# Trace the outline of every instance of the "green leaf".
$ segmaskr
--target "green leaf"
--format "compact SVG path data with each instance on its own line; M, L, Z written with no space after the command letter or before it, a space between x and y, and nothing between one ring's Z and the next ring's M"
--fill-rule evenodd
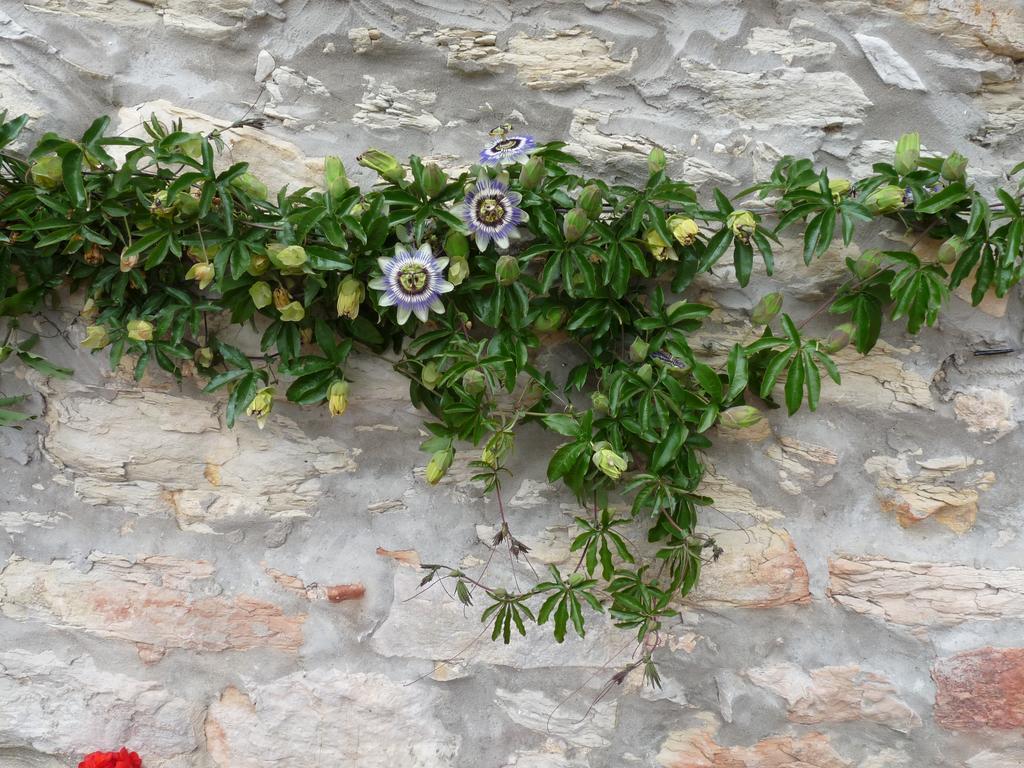
M82 150L76 147L66 152L62 159L62 172L64 185L74 207L79 208L84 206L87 200L82 169L83 155Z
M793 415L800 407L803 395L803 389L805 381L805 370L802 356L796 356L787 371L785 386L785 401L789 415Z
M64 379L69 378L73 373L73 369L57 366L53 364L41 357L26 351L20 351L18 354L19 359L26 365L42 373L47 376Z
M688 434L688 430L682 422L674 422L657 444L652 454L651 460L650 471L658 472L676 458Z

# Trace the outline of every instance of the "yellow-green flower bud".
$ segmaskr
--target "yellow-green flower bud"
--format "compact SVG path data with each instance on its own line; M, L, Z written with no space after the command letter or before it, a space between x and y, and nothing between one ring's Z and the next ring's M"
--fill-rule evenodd
M560 328L565 318L566 314L564 309L559 307L549 307L540 313L533 323L533 328L540 333L546 333L551 332Z
M196 349L193 356L195 364L202 368L208 368L213 364L214 358L214 352L210 347L204 346Z
M447 234L444 244L444 250L450 259L463 258L468 258L470 248L468 239L463 233L456 230L452 230Z
M777 292L771 292L761 297L761 298L752 310L751 319L755 325L766 325L772 321L780 312L783 304L783 297L781 293Z
M303 247L295 245L270 244L267 249L267 254L272 264L280 269L300 267L306 263L307 259L307 255Z
M640 363L647 359L649 348L649 344L640 337L636 337L631 344L629 350L629 356L631 361L635 363Z
M593 220L598 218L602 211L603 195L601 189L596 184L591 184L586 187L580 195L577 204L579 208L583 210L589 219Z
M664 150L659 147L653 147L649 153L648 158L648 168L651 175L665 170L667 162L667 158Z
M305 317L305 311L303 305L298 301L292 301L280 309L280 319L284 322L299 322Z
M441 373L438 366L435 362L428 362L421 370L421 381L426 388L433 391L438 383L441 379Z
M956 262L962 255L967 250L968 242L958 235L954 235L942 243L938 251L938 259L940 263L949 264Z
M653 369L650 363L645 363L638 368L636 372L638 377L646 384L650 384L653 376Z
M595 391L591 395L592 408L596 413L604 415L608 414L610 411L610 402L608 397L603 393Z
M186 274L186 279L198 281L200 290L206 289L215 277L215 269L214 265L207 262L198 262L190 268Z
M341 195L351 187L342 161L337 156L329 156L325 158L325 180L327 188L331 194L336 197Z
M429 163L423 167L422 178L423 191L431 198L439 194L444 188L448 182L447 174L435 163Z
M375 171L383 178L396 184L404 180L406 173L405 169L394 156L382 151L374 149L368 149L357 157L357 162L361 165Z
M464 389L471 395L477 395L484 392L486 385L486 381L483 373L477 369L470 369L464 373L461 382Z
M563 233L567 241L571 243L579 240L586 232L590 225L590 220L586 212L581 208L577 207L566 213L563 223Z
M650 229L645 232L644 239L646 245L651 254L657 261L672 260L678 260L674 250L664 241L659 233L654 229Z
M458 286L468 277L470 270L468 259L464 256L451 257L447 271L447 280L454 286Z
M107 346L110 342L109 332L105 326L101 325L89 325L86 330L86 336L80 344L83 348L95 350L101 349Z
M876 272L881 264L882 258L882 252L877 249L870 249L863 252L853 264L851 268L854 274L862 280L867 278Z
M846 323L837 326L821 344L821 349L826 352L832 354L837 352L846 347L850 342L855 332L855 326L851 323Z
M829 182L829 189L832 195L834 202L838 202L847 195L852 187L852 185L849 179L841 178L836 179L831 179Z
M728 214L726 224L732 231L734 235L742 241L746 242L755 231L757 224L755 217L751 212L740 209L732 212Z
M905 192L903 188L895 185L884 185L872 191L865 199L864 203L873 214L887 214L900 210L905 207L904 196Z
M896 144L894 167L899 175L906 175L917 169L920 157L920 135L916 132L903 134Z
M958 152L955 151L943 161L941 168L941 178L951 181L960 181L965 179L968 162L967 158Z
M261 309L270 305L274 299L273 292L269 284L263 281L259 281L250 286L249 293L252 300L257 309Z
M202 146L203 140L200 134L191 134L189 137L179 142L177 148L184 154L196 159L200 158L202 151Z
M546 173L546 167L543 158L538 156L533 156L522 168L519 179L521 186L530 190L537 188L544 180Z
M499 257L496 263L495 270L495 275L500 285L505 286L509 286L515 283L518 279L521 272L521 268L517 259L513 256L506 254Z
M273 396L275 391L275 387L265 387L257 392L257 393L246 409L247 414L256 419L258 428L262 430L264 427L273 407Z
M265 254L252 254L249 267L246 271L253 276L261 276L268 270L271 265L270 258Z
M454 451L451 449L436 451L432 456L426 468L426 481L431 485L436 485L444 476L452 463Z
M365 288L362 282L351 275L344 277L339 288L336 305L336 309L339 317L346 317L353 320L358 317L361 304L365 297Z
M94 299L88 298L84 303L82 308L79 313L79 316L87 320L94 318L98 315L99 309Z
M137 341L151 341L153 337L154 327L150 322L143 320L132 320L127 323L127 331L128 338Z
M722 412L719 416L719 426L724 429L735 430L745 429L754 426L763 420L763 416L759 410L752 406L743 405L730 408Z
M62 161L57 155L46 155L33 163L30 169L30 175L33 184L44 189L51 190L56 188L62 184Z
M328 405L331 416L339 416L343 414L347 408L348 404L348 395L350 386L347 381L339 379L334 381L330 386L328 390Z
M699 234L699 227L696 221L691 218L680 215L674 215L669 218L667 222L668 227L679 244L683 246L688 246L693 244L696 240Z
M252 173L246 172L231 180L231 186L251 198L258 200L266 200L268 196L268 187Z
M624 472L627 468L627 460L621 456L609 447L607 448L601 448L595 451L592 457L592 462L600 471L613 480L619 480Z

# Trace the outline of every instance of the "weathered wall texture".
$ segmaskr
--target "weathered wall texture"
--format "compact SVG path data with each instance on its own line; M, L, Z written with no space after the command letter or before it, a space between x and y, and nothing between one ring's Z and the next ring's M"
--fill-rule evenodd
M1024 604L1021 399L1024 382L1018 295L974 309L954 298L938 327L911 341L893 327L872 355L842 354L844 387L828 390L819 416L773 417L764 439L717 443L707 487L718 503L705 517L726 552L665 639L664 691L643 690L633 678L592 707L607 671L628 659L629 637L596 619L586 641L557 646L543 634L507 647L478 641L478 619L434 590L414 599L418 561L485 560L497 513L459 466L434 490L422 484L419 421L399 380L372 360L353 373L356 404L342 420L281 405L262 434L248 423L226 431L218 402L160 377L139 385L53 337L46 352L77 369L76 383L26 382L43 417L26 431L0 433L0 761L3 768L57 768L85 750L130 744L152 768L258 768L484 766L720 768L1009 768L1024 765ZM989 182L1024 155L1024 7L1019 0L588 0L584 3L404 0L0 0L0 106L35 116L35 127L80 131L97 112L114 112L126 131L155 109L197 126L242 116L255 98L268 128L231 133L231 160L249 159L270 183L316 184L323 154L352 158L368 144L467 165L490 127L510 119L543 139L562 139L606 177L628 178L641 170L652 141L667 146L673 169L698 183L740 184L762 175L782 153L809 153L836 170L865 173L903 130L919 129L928 149L962 149ZM513 528L534 550L534 564L567 562L572 504L544 482L540 451L520 450L509 505ZM725 270L695 293L720 306L702 346L713 361L750 329L747 309L776 283L761 278L741 292ZM837 249L809 270L791 253L776 272L796 316L807 315L835 281L843 254ZM70 311L52 318L76 342L83 334ZM1014 349L1003 356L976 357L973 349Z

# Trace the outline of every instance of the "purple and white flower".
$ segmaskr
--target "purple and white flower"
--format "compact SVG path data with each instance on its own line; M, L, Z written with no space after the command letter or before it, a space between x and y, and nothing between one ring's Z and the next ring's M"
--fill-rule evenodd
M488 165L510 164L517 162L526 162L529 152L536 148L536 143L534 137L528 135L514 136L503 135L498 138L490 145L481 151L480 156L481 163Z
M404 324L412 313L422 322L427 321L431 310L440 314L445 311L439 295L452 291L454 286L444 278L443 270L448 264L448 258L434 258L429 244L424 244L414 251L409 250L404 246L396 244L395 257L378 259L383 275L369 282L369 287L384 292L379 301L380 306L396 306L398 324Z
M478 248L482 251L486 249L491 240L501 249L509 248L509 237L518 237L517 225L527 222L529 218L525 211L517 207L521 201L521 195L508 189L507 185L499 181L481 177L473 188L466 196L465 200L454 212L460 215L475 238Z

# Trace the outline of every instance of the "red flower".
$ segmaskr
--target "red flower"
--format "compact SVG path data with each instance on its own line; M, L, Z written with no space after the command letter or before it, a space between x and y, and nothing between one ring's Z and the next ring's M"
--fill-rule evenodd
M142 768L142 760L136 752L130 752L123 746L119 752L95 752L87 755L77 768Z

